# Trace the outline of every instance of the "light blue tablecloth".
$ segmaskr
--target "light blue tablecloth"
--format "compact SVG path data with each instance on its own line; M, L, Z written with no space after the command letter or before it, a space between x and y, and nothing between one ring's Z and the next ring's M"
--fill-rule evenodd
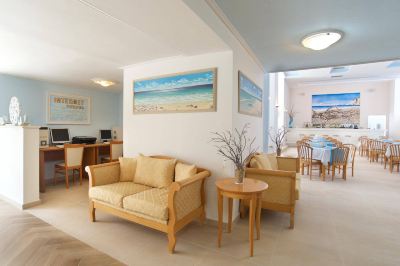
M334 148L336 147L324 147L320 148L318 147L314 147L313 150L313 159L322 161L321 162L321 163L327 166L331 161L332 157L332 150L336 149Z

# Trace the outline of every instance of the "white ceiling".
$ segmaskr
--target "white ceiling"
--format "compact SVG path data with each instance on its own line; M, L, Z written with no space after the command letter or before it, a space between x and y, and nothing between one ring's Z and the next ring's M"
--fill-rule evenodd
M332 67L324 68L304 70L285 72L286 81L290 86L294 86L307 84L326 83L360 82L378 80L392 80L400 77L400 63L398 67L387 67L394 61L387 61L385 62L381 62L365 64L353 65L347 66L348 71L334 74L331 73ZM339 77L331 77L333 76L341 76Z
M400 0L246 0L205 0L209 1L215 1L249 45L263 65L266 72L274 72L364 63L400 59L400 29L399 24ZM315 51L302 47L301 42L302 38L308 34L327 29L336 29L345 33L342 40L325 50Z
M0 0L0 73L8 74L49 81L71 86L103 89L89 80L98 77L119 82L106 90L120 90L122 86L122 72L121 67L160 58L184 55L191 55L224 50L228 49L225 43L200 19L180 0L63 0L39 0L35 1L13 0Z

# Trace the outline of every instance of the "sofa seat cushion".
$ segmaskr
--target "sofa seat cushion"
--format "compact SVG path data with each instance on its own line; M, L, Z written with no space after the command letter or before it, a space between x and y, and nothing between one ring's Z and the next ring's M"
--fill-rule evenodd
M119 182L100 186L96 186L89 189L89 198L105 202L118 207L122 208L122 199L127 196L151 189L151 187L139 184L136 184L132 182Z
M164 221L168 220L168 188L153 188L136 194L128 196L123 199L123 208L129 211L140 213L160 220L164 220Z

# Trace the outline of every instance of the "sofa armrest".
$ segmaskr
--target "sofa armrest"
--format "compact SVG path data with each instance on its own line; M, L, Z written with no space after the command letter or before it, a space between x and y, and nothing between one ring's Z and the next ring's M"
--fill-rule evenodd
M295 157L277 157L278 167L279 170L288 171L294 171L298 173L300 168L300 163L299 158Z
M88 166L84 169L88 173L89 179L89 187L93 187L119 182L120 174L120 166L119 162L110 162L112 163L107 163L103 164Z
M168 201L169 215L169 220L173 223L181 219L194 210L200 207L205 205L205 182L206 178L210 176L210 172L202 169L202 170L192 177L185 180L172 183L169 189Z
M263 181L268 184L268 189L262 193L262 201L265 201L271 203L287 205L295 205L295 192L296 172L292 171L272 170L267 170L251 168L246 168L246 178L251 178Z

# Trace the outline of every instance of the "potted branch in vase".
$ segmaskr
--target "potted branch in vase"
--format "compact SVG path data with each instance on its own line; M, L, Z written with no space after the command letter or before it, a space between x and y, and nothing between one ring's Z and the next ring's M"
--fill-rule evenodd
M282 148L286 135L288 132L288 131L285 127L281 127L283 128L279 128L276 132L274 130L270 130L269 136L272 142L273 142L276 149L276 152L277 156L281 156Z
M257 150L252 147L255 141L255 137L251 139L247 137L248 132L249 124L245 124L241 131L236 130L232 131L225 131L221 133L217 132L212 132L213 136L210 141L214 143L217 150L217 154L221 155L224 159L232 162L235 166L235 176L237 179L236 183L239 184L243 183L243 181L245 174L245 168L247 164Z

